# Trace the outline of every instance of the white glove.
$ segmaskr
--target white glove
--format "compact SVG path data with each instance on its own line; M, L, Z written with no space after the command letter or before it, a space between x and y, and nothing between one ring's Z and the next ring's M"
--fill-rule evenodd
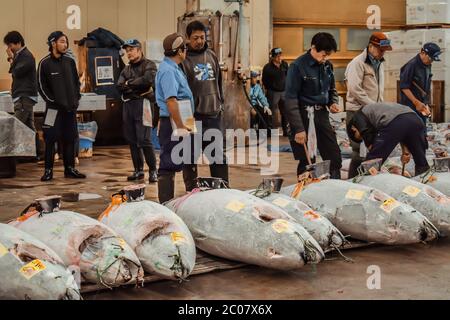
M269 107L264 107L264 113L268 115L268 116L272 116L272 112Z

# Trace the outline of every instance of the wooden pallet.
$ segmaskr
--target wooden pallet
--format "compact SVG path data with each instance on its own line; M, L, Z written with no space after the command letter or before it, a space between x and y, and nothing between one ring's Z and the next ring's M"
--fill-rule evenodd
M211 256L203 252L198 252L196 263L196 265L193 271L190 276L195 276L214 272L237 269L247 267L248 265L243 263L235 262ZM84 294L102 291L109 290L109 289L103 286L99 285L88 284L88 285L83 286L81 291L83 295ZM352 241L351 243L343 247L342 250L346 251L375 245L370 243L356 241ZM144 277L144 284L153 283L166 280L157 276L153 275L148 275ZM333 249L328 251L327 250L327 255L331 255L337 251ZM132 284L127 286L132 286Z

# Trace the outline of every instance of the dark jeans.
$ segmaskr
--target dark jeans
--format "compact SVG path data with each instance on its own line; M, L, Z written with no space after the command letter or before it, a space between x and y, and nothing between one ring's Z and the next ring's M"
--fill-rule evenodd
M270 120L269 124L271 128L277 128L281 126L284 135L287 135L288 131L288 123L284 115L285 96L285 92L279 92L268 90L267 93L267 97L271 110L273 114ZM281 125L279 122L275 123L274 118L278 116L278 111L281 118Z
M323 109L315 112L314 118L315 122L317 138L317 143L318 149L323 160L330 160L331 162L330 173L332 178L336 179L340 179L340 170L342 167L342 158L339 146L337 142L336 134L330 122L328 109ZM296 143L292 135L290 141L294 153L295 159L299 161L299 164L297 170L297 174L299 175L305 172L308 164L308 160L305 151L304 146ZM309 121L307 111L302 108L301 113L304 126L308 133ZM315 163L315 158L311 160Z
M352 148L352 154L350 166L349 170L349 174L348 178L351 179L357 176L358 174L358 169L365 159L360 156L360 150L361 144L350 140L350 144ZM346 121L347 125L356 113L356 111L347 111L347 116Z
M78 132L76 116L76 112L58 111L54 126L50 126L44 125L43 128L45 144L45 169L52 169L54 164L55 144L58 142L62 150L65 168L71 167L71 168L75 167L75 148L76 140L78 136Z
M173 130L171 123L170 118L164 117L160 117L159 139L161 148L160 153L160 163L158 173L159 176L166 175L172 175L183 170L183 163L179 164L175 164L172 158L172 154L173 150L183 140L175 141L171 140ZM190 136L182 139L190 139L192 138Z
M129 144L134 168L136 172L143 171L143 166L144 158L151 172L156 170L156 157L151 137L152 131L151 127L144 126L143 121L143 111L144 99L140 99L138 100L132 100L124 103L123 108L123 121L124 135Z
M36 149L37 156L39 151L39 138L36 131L34 120L34 112L33 108L36 102L31 99L27 97L23 97L14 103L14 107L15 117L36 133L35 139Z
M416 167L416 175L420 174L429 169L429 166L426 157L426 140L423 133L425 129L423 121L415 114L409 113L401 115L396 118L387 126L379 131L378 133L372 149L367 156L367 160L371 160L380 158L386 161L392 152L399 143L404 144L409 150L414 160Z

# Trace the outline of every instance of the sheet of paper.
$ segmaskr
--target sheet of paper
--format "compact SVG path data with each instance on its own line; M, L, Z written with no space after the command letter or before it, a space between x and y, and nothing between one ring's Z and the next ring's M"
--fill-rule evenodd
M47 112L46 117L44 123L44 125L52 127L55 125L56 118L58 113L58 111L54 109L48 109Z
M150 101L148 99L144 99L143 106L143 126L148 127L153 127L153 119L151 105Z
M191 130L190 133L194 133L193 134L197 133L197 129L196 127L194 115L192 109L192 105L190 100L180 100L178 101L179 111L183 124ZM182 136L183 134L178 134L178 128L172 118L171 120L172 124L172 128L175 136Z

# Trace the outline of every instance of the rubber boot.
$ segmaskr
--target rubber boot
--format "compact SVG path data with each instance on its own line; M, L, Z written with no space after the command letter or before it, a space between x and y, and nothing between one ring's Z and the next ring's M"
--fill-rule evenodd
M158 180L158 195L160 203L161 204L163 204L175 198L175 174L165 174L163 175L159 175Z
M197 187L198 169L197 165L185 165L183 168L183 178L186 189L186 192L191 192Z
M364 161L352 159L351 163L350 164L349 170L349 174L348 178L351 179L356 178L354 177L358 176L358 169L361 165L363 162Z
M211 177L223 179L229 186L229 168L227 164L220 165L218 164L214 164L210 166Z

